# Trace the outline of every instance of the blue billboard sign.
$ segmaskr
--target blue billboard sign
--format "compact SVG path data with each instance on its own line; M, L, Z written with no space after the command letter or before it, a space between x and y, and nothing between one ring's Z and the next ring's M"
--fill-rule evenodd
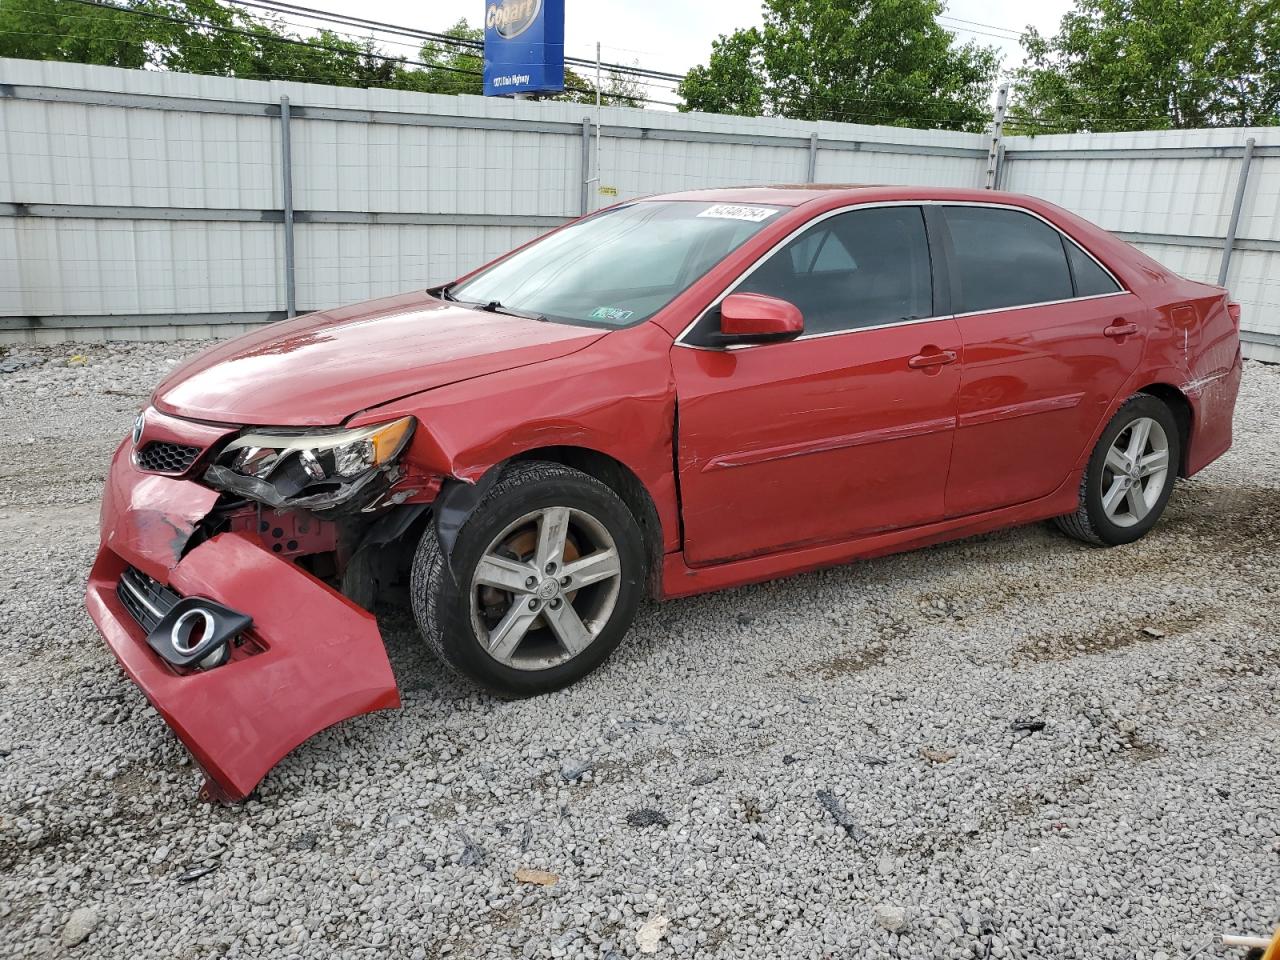
M489 0L486 4L484 46L484 94L489 96L536 92L562 91L564 87L564 0Z

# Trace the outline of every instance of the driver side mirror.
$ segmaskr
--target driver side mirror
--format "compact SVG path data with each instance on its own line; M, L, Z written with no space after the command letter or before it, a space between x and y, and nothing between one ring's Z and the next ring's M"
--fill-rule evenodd
M776 297L752 293L734 293L724 298L720 306L720 330L722 345L768 343L794 339L804 332L803 314L794 304Z

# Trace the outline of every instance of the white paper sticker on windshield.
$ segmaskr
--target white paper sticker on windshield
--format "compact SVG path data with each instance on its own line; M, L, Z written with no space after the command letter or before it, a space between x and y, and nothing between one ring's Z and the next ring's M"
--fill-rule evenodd
M760 207L735 204L716 204L696 215L702 217L741 220L752 222L761 222L777 212L775 208Z

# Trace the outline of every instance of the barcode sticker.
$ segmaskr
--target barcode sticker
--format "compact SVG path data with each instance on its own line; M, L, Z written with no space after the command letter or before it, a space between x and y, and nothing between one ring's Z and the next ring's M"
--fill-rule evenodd
M752 222L760 222L775 214L778 210L771 208L732 204L718 204L707 208L696 216L701 217L741 220Z

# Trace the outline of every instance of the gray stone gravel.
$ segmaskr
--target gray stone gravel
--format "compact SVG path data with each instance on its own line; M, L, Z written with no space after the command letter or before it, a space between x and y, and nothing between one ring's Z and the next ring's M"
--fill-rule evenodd
M1232 454L1176 491L1165 521L1139 545L1109 551L1086 548L1041 525L734 591L643 608L632 636L602 670L570 690L530 701L502 703L443 676L402 618L384 625L405 709L346 723L306 743L269 775L254 800L230 810L196 802L197 774L181 748L104 649L82 609L82 587L96 541L96 503L109 455L157 378L193 344L22 348L40 362L0 372L0 956L538 958L680 957L1164 958L1240 956L1206 944L1223 931L1263 934L1280 921L1280 550L1280 369L1248 364ZM556 874L553 885L516 882L520 866Z

